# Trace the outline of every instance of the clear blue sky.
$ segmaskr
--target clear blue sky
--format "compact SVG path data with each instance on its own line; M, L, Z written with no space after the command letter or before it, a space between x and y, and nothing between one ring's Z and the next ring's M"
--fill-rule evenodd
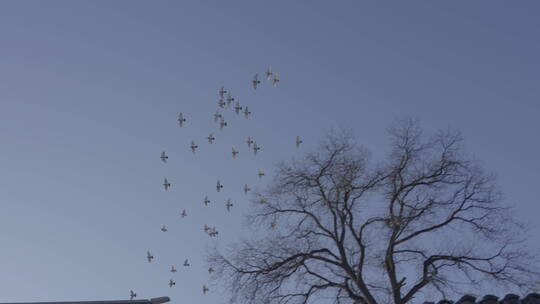
M388 142L385 129L398 117L417 116L427 131L450 126L463 130L468 150L496 175L509 203L515 204L518 217L529 223L533 234L530 245L540 250L540 203L537 192L540 178L539 104L540 5L537 1L243 1L1 1L0 11L0 301L124 299L132 288L143 298L169 295L175 303L217 303L220 294L201 295L201 285L208 280L201 255L212 243L226 244L238 239L243 230L240 223L248 203L240 188L247 181L260 188L265 184L255 176L260 167L271 173L273 164L315 148L322 134L332 127L352 128L360 141L376 155L385 155ZM212 119L217 99L217 89L223 84L252 109L253 119L245 120L228 115L230 126L220 133ZM253 73L263 73L269 63L281 76L281 86L273 89L266 83L254 93L249 84ZM264 148L256 158L243 145L246 136L253 135ZM201 231L204 223L217 226L221 236L212 240ZM174 276L178 285L172 290L167 286L172 262L181 269ZM181 111L188 117L184 129L176 127L176 114ZM299 152L294 147L294 136L301 135L306 143ZM170 162L164 166L158 159L162 149L170 153ZM165 176L174 184L167 194L160 186ZM218 137L213 147L203 141L210 131ZM147 249L156 255L155 265L144 262ZM188 147L192 139L202 146L195 156ZM240 149L239 159L233 161L229 153L232 145ZM218 196L214 187L219 177L226 187ZM189 271L179 266L186 256L193 262ZM228 197L236 204L228 214L223 204ZM214 205L204 208L201 201L207 193ZM186 208L190 216L182 220L177 213ZM170 226L170 232L160 233L161 223Z

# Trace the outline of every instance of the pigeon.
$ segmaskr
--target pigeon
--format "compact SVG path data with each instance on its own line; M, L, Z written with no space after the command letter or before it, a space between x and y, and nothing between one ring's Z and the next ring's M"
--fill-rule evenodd
M250 112L248 107L246 106L244 109L244 114L245 118L249 118L249 117L251 114L251 112Z
M296 143L295 141L296 145L296 148L299 148L300 144L304 142L299 138L301 137L297 136L296 139Z
M221 97L218 101L218 105L220 108L224 108L226 104L225 100L222 98Z
M226 206L227 211L230 211L230 208L234 205L232 204L230 199L229 198L226 202L225 206Z
M208 234L210 237L217 237L218 233L218 232L215 227L211 227L213 228L209 229Z
M198 148L198 144L197 146L193 140L191 143L190 149L191 147L192 152L195 153L197 148Z
M186 121L186 120L181 112L180 114L179 112L178 118L177 120L180 127L184 127L183 126Z
M209 143L212 144L215 139L214 135L212 134L214 133L210 133L210 134L207 138Z
M218 179L216 186L217 192L220 192L223 187L223 186Z
M239 112L243 109L238 100L237 101L234 108L235 112L237 115L241 113Z
M226 125L227 127L227 122L222 118L221 117L220 124L220 130L222 130Z
M253 142L253 147L254 155L257 155L257 152L261 149L260 146L258 146L256 142Z
M166 177L164 180L164 183L163 184L165 191L168 191L171 186L171 185L167 179Z
M267 69L265 74L266 74L267 81L268 80L270 80L273 74L271 68L271 67L270 65Z
M226 102L227 100L227 106L231 107L229 106L231 105L234 100L235 102L235 98L232 97L230 93L227 96Z
M214 115L214 121L216 122L221 118L223 117L221 113L220 114L219 110L216 110L216 113Z
M273 76L273 78L272 82L274 87L277 87L278 83L279 85L280 80L277 72L275 72Z
M168 159L168 156L167 156L165 151L162 151L161 154L160 158L162 162L166 163Z
M223 98L225 93L227 93L227 92L224 88L223 86L222 86L219 91L219 95L222 99Z
M254 89L257 89L257 86L261 83L259 79L258 78L258 74L255 74L253 80L252 79L252 84Z

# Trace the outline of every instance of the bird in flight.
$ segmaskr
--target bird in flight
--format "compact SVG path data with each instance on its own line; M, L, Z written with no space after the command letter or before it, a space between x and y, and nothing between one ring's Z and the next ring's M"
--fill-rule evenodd
M253 142L253 147L254 155L257 155L257 152L261 149L257 144L256 142Z
M239 153L240 152L233 147L232 150L232 155L233 159L237 159L236 158Z
M251 188L247 185L249 184L245 184L244 187L244 193L247 194L250 190L251 192Z
M279 76L277 72L275 72L273 76L273 78L272 82L274 87L278 87L276 86L278 85L280 81Z
M227 93L227 92L224 88L223 86L222 86L219 91L219 95L222 99L223 98L225 93Z
M198 148L198 144L197 146L193 140L191 143L190 149L191 147L192 152L195 153L197 148Z
M164 183L163 184L165 191L169 191L168 190L171 186L171 185L168 181L166 177L164 180Z
M222 118L220 120L220 130L222 130L226 125L227 127L227 122Z
M267 69L265 74L266 74L267 81L268 80L270 80L273 74L271 68L271 67L270 65Z
M208 293L209 289L205 286L207 285L203 285L202 291L203 289L203 294L206 294L207 291Z
M217 122L221 117L222 119L222 115L219 111L219 108L214 115L214 121Z
M261 177L265 176L265 174L263 170L261 169L259 169L258 176L259 178L263 178Z
M210 274L214 272L214 269L211 267L208 268L208 273Z
M207 224L204 224L204 230L210 237L214 237L217 236L218 233L215 227L210 228Z
M136 294L133 290L130 290L130 300L134 300L132 299L136 298L137 295Z
M218 234L218 232L215 227L213 227L209 229L208 234L211 237L216 237Z
M227 106L231 107L230 106L235 99L235 98L232 97L230 93L227 96L226 100L227 102Z
M220 108L224 108L226 104L225 100L222 98L221 97L218 101L218 105Z
M238 115L242 109L243 109L238 100L237 99L234 109L236 114Z
M211 202L210 201L206 195L203 202L205 206L209 206L207 205Z
M190 265L190 264L188 260L187 258L184 262L183 266L185 267L189 267Z
M185 209L181 212L180 216L183 218L187 216L187 213Z
M147 250L147 255L146 257L149 263L151 263L152 259L154 259L154 256L148 251Z
M183 113L179 113L178 116L178 123L180 127L183 127L183 125L186 121L186 120L183 115Z
M248 136L247 141L246 141L249 148L251 148L251 146L254 142L250 136Z
M163 232L167 232L168 230L166 226L167 225L162 225L161 230Z
M253 80L252 79L252 84L254 89L257 89L257 86L261 83L259 79L258 78L258 74L255 74Z
M169 281L169 287L171 287L171 288L176 285L175 281L171 279Z
M161 154L160 158L162 162L166 163L168 159L168 156L167 156L165 151L162 151Z
M244 113L243 111L245 118L246 118L248 119L251 114L251 112L250 112L248 107L246 106L244 109Z
M217 192L220 192L223 187L223 186L218 179L216 186Z
M176 273L177 271L177 270L174 265L172 265L170 271L172 273Z
M301 137L297 136L296 139L296 143L295 141L296 145L296 148L299 148L300 144L304 142L299 138Z
M230 199L229 198L226 202L225 206L226 206L227 211L230 211L230 208L234 205L232 204Z
M212 144L215 139L214 135L212 134L214 133L210 133L210 134L207 138L209 143Z

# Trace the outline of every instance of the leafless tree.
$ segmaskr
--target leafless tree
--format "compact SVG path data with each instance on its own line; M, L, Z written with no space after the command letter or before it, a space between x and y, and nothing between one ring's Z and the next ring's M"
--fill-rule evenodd
M527 240L525 227L515 220L510 207L504 205L493 176L484 172L478 162L464 155L461 134L456 131L441 131L429 137L423 136L417 120L408 119L389 129L392 150L383 161L374 162L364 148L354 143L352 136L342 133L332 133L322 143L318 152L308 154L300 160L281 163L273 182L253 199L254 210L248 221L254 227L265 227L269 232L233 245L225 253L214 249L208 256L208 262L216 271L214 279L231 292L231 301L246 303L283 304L324 302L373 304L378 303L407 303L426 292L437 293L444 298L451 294L470 291L471 286L480 288L487 283L526 290L539 273L534 267L537 257L523 244Z

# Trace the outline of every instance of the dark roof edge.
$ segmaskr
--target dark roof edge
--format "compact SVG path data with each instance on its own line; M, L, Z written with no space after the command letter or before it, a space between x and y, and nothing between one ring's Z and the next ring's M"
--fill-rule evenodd
M94 301L70 301L48 302L16 302L0 303L1 304L161 304L166 303L170 301L170 297L160 297L156 298L141 300L116 300Z

